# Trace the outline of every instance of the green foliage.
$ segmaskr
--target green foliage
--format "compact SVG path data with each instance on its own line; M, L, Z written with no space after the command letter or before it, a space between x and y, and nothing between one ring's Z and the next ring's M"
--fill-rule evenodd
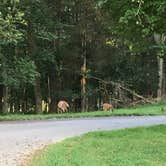
M156 32L160 34L166 33L165 32L165 20L163 16L164 16L165 2L164 0L156 1L147 1L141 0L139 1L135 0L131 1L127 0L128 1L117 1L115 2L111 1L107 1L104 6L105 10L107 10L108 14L111 18L112 23L115 23L111 26L114 26L115 32L118 33L127 40L128 45L132 44L133 46L138 47L142 50L143 45L151 45L150 41L148 39L149 37L153 37L153 33Z
M0 45L4 44L8 44L11 43L15 44L20 40L23 38L23 32L18 29L18 25L24 25L25 23L25 21L23 19L24 13L21 11L17 10L17 3L18 5L19 1L8 1L2 0L0 7L0 40Z
M165 36L166 30L165 16L166 6L165 0L155 0L149 1L139 0L121 0L117 1L113 0L67 0L61 1L57 0L53 1L43 0L32 1L26 0L21 1L17 0L1 0L0 10L0 84L11 88L9 91L9 100L12 105L22 105L23 101L15 98L13 94L19 94L22 99L34 108L34 99L33 88L28 88L34 86L35 78L39 78L41 89L41 98L45 100L52 99L52 105L55 107L57 101L63 98L69 101L74 101L80 108L81 98L81 87L80 83L81 75L81 67L83 63L83 59L86 55L87 63L87 72L86 70L87 79L86 94L89 100L90 109L97 103L97 100L101 97L103 92L100 88L100 83L90 76L95 76L108 81L119 82L145 96L156 96L158 79L158 69L156 55L165 56L165 41L156 44L154 40L154 33ZM108 87L109 96L113 94L113 87Z
M5 84L11 87L19 87L20 85L33 84L37 76L39 76L39 74L36 70L36 67L33 61L26 59L21 58L19 59L15 59L14 63L13 61L13 66L8 66L7 71L7 78L4 78L5 82Z

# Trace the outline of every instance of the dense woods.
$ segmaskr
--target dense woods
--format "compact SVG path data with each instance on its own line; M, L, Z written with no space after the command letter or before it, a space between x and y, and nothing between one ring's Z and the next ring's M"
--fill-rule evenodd
M103 102L111 103L116 107L126 106L141 102L150 102L152 98L156 98L160 101L165 100L166 90L166 67L165 63L166 41L166 0L153 0L149 1L139 0L38 0L0 0L0 110L1 114L12 113L53 113L57 112L57 102L60 100L66 100L70 105L70 111L76 112L94 110L100 109Z

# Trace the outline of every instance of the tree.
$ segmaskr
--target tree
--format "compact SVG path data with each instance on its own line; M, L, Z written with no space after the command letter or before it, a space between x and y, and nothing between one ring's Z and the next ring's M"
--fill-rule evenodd
M17 24L22 21L22 19L23 13L17 10L16 7L18 1L12 1L6 2L8 1L3 1L1 2L0 15L0 35L1 39L0 44L0 69L2 74L1 75L1 80L0 85L1 83L1 90L0 88L1 94L1 98L0 96L1 102L1 107L2 113L7 113L8 111L8 74L7 76L8 70L7 58L6 56L3 52L3 48L8 46L11 45L16 45L18 41L22 38L22 34L17 28Z
M164 48L165 28L165 17L164 19L165 11L165 1L163 0L157 1L132 0L134 1L120 1L116 2L110 1L106 1L105 8L106 10L111 9L108 13L111 18L112 24L114 29L114 33L119 34L124 41L124 44L126 44L132 52L135 48L138 51L145 50L150 52L149 49L153 49L157 53L158 65L159 81L158 86L158 97L160 101L164 95L165 94L163 94L165 90L163 90L165 86L164 83L165 74L163 69L166 68L162 65L164 65L163 53L165 52L163 48ZM118 13L118 15L116 11L120 11ZM157 35L158 37L156 37L156 33ZM155 36L155 38L152 37Z
M118 102L118 106L128 105L136 99L131 95L121 90L122 85L123 86L133 90L146 97L150 96L155 97L163 98L165 91L165 28L165 4L164 0L154 1L132 0L121 0L117 1L109 0L42 0L34 1L24 0L20 1L16 0L8 1L3 0L1 4L0 9L0 73L0 107L3 112L31 113L56 112L57 102L60 100L66 100L70 103L72 111L84 111L97 109L101 108L102 102ZM113 82L116 84L105 84L108 82ZM160 79L158 80L158 74Z

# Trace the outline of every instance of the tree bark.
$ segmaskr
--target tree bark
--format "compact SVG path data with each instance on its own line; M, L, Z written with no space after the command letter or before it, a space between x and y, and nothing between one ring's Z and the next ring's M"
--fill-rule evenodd
M159 57L157 58L158 62L158 73L159 79L158 84L157 97L159 101L162 101L163 95L163 86L164 74L163 70L164 72L164 62L163 58Z
M8 89L7 85L6 85L2 83L0 86L0 98L1 102L0 100L1 113L3 114L7 114L8 112ZM5 81L7 77L7 74L4 63L6 62L2 62L2 77L4 80Z
M50 77L48 75L47 82L48 93L47 100L47 110L49 113L50 108L51 98L51 94L50 81Z
M35 82L34 89L35 94L36 106L36 113L38 114L42 113L42 97L41 92L40 79L38 78L37 77Z
M36 113L42 113L42 95L41 91L40 78L41 77L37 76L35 81L34 88L35 100L36 104L35 102L36 106L35 106L36 108ZM37 47L35 35L33 31L33 27L31 22L29 19L28 24L28 39L29 47L29 51L31 55L36 55L37 53L38 48ZM36 66L38 66L37 63L38 62L35 62Z
M8 112L8 87L7 86L3 86L2 93L3 91L2 104L2 112L3 114L7 114Z
M26 112L28 108L27 107L27 98L26 94L27 90L26 87L23 88L22 99L23 97L22 102L22 112L25 113Z
M3 86L4 85L0 84L0 113L2 113L2 109L3 101L2 103L3 99Z
M164 35L158 34L155 33L154 35L154 39L156 43L159 47L161 47L159 52L158 53L157 59L158 65L158 75L159 77L158 84L157 97L158 101L162 101L165 97L165 80L164 65L164 58L162 54L162 44L163 46L165 39L166 41L166 37Z
M83 65L81 69L82 74L81 85L81 93L82 97L81 104L81 110L82 112L86 112L87 110L87 104L86 89L86 72L87 68L86 70L87 67L86 56L84 56L84 61Z
M56 88L56 82L57 82L55 73L53 73L49 76L49 80L50 92L50 99L49 103L50 101L49 106L49 113L55 113L56 112L57 102L56 96L55 93L57 89Z

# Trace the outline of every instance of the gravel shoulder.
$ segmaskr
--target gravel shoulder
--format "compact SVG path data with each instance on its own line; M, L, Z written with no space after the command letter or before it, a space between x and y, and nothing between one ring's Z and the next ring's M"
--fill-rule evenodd
M22 161L30 155L34 151L43 147L48 144L57 142L66 138L82 134L90 131L101 130L112 130L117 129L134 127L141 126L147 126L161 124L166 124L166 116L141 116L143 117L136 116L131 117L118 117L96 118L72 119L62 120L58 120L54 119L39 121L30 121L8 122L1 122L0 125L0 166L23 166Z

